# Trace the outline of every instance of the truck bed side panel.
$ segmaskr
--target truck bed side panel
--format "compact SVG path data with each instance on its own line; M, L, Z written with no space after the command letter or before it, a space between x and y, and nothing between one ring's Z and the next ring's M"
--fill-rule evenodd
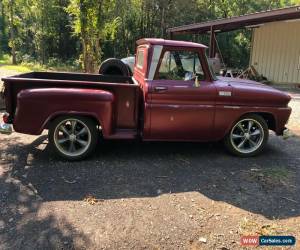
M72 114L81 115L86 115L94 118L100 123L103 129L103 134L107 135L111 133L113 108L114 95L107 91L91 89L77 89L55 88L51 88L49 89L45 88L43 89L28 89L20 91L18 95L17 108L14 120L14 128L17 132L36 135L41 133L49 121L60 115Z

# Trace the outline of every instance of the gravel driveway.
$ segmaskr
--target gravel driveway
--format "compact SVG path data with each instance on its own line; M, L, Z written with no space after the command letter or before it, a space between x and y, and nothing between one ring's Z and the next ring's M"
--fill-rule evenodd
M86 161L70 163L56 158L48 144L46 134L38 137L14 133L10 136L0 135L0 249L224 249L241 249L240 242L241 235L269 234L274 235L293 235L300 240L300 132L300 100L295 97L291 104L294 109L289 125L295 135L287 141L271 134L269 143L264 153L255 158L243 159L227 155L220 143L170 143L104 142L100 143L94 156Z

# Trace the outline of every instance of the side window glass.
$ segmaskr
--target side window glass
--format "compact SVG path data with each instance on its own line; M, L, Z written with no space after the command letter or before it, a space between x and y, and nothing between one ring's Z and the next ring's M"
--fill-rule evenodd
M199 58L198 53L190 51L165 51L159 70L159 79L176 80L186 80L184 81L193 80L197 75L199 80L205 80L204 74Z

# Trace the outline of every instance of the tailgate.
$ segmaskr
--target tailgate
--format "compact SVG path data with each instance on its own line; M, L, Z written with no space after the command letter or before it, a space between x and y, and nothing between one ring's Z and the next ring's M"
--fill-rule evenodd
M11 83L6 80L4 80L4 82L3 86L1 90L1 97L0 110L4 110L11 115L13 115L14 111L13 106L13 100L11 92Z
M4 93L4 84L0 83L0 111L3 110L5 110L5 106Z

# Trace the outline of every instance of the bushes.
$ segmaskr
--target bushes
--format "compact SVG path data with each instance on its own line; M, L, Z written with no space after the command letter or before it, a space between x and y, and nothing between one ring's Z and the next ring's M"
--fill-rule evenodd
M11 57L7 54L3 54L1 55L0 56L0 64L10 64L11 62Z
M19 64L17 65L11 65L11 56L7 55L2 55L0 58L0 66L2 63L4 69L17 71L18 72L23 73L33 71L73 71L77 72L81 71L81 66L79 60L71 59L64 61L61 60L56 58L50 58L47 63L43 65L38 62L31 56L27 54L25 54L22 56L18 55L18 60Z

